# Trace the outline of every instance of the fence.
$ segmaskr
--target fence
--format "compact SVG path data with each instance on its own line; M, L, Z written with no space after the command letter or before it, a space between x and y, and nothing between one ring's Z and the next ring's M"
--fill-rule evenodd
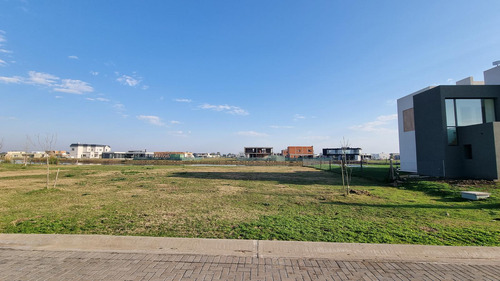
M350 161L348 165L352 170L352 174L353 176L365 178L381 182L389 182L395 180L397 177L397 166L399 163L392 163L388 160L386 164L385 161ZM313 159L303 159L303 166L312 167L318 169L330 171L341 174L340 161L333 160L330 158L315 158Z

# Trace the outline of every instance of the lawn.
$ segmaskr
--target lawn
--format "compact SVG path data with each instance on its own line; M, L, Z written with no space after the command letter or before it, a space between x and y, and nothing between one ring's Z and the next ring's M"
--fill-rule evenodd
M342 192L341 179L338 173L305 167L261 166L80 166L61 165L52 167L52 182L55 176L55 170L60 169L59 180L56 188L45 189L45 173L43 165L24 166L20 165L0 164L0 233L57 233L219 238L348 242L453 245L477 245L500 246L500 190L494 183L472 187L462 186L458 187L438 182L418 182L399 187L393 187L371 177L382 172L369 173L369 167L364 168L365 178L354 176L352 188L361 192L345 197ZM474 202L460 199L459 193L461 189L484 190L493 194L488 200Z

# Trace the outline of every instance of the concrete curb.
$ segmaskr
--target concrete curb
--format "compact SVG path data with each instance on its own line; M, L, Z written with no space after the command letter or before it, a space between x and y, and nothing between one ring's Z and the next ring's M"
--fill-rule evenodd
M216 239L145 237L127 236L81 235L39 234L0 234L0 248L27 250L118 252L133 253L213 255L264 258L314 258L355 261L360 260L455 263L478 264L500 264L500 247L468 247L374 244L346 243L275 241L240 240Z

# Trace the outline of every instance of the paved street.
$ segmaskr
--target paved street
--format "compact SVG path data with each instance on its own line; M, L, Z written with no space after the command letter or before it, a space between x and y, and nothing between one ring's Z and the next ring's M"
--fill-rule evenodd
M255 280L463 280L500 280L500 265L497 252L498 248L492 247L448 247L397 245L381 245L266 241L275 247L263 246L268 255L258 254L243 249L249 245L260 246L254 241L243 240L239 241L225 240L132 237L51 235L10 235L0 234L0 280ZM418 261L412 261L400 254L399 249L414 250L424 249L425 255ZM92 245L93 241L101 243L104 250L96 250ZM293 248L303 252L303 257L294 257ZM328 253L329 258L314 257L318 252ZM178 252L188 252L197 247L200 253L181 254ZM366 252L364 259L361 251L355 251L357 247ZM382 247L387 250L377 252L373 250ZM312 250L304 252L304 244ZM342 255L342 249L353 249L346 252ZM338 255L331 255L332 251L337 251ZM481 250L487 254L478 254ZM213 255L207 252L219 253Z
M352 261L327 259L267 258L238 257L224 256L116 253L57 251L34 251L2 249L0 253L0 280L500 280L500 265L475 265L428 263L394 262Z

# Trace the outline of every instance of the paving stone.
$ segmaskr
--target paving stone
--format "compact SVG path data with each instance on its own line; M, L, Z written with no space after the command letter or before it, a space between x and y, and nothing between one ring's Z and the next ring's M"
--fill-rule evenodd
M116 253L101 253L6 249L0 249L0 280L137 280L291 280L434 280L500 280L500 265L462 264L445 263L354 261L328 259L272 258L248 258L225 256Z

